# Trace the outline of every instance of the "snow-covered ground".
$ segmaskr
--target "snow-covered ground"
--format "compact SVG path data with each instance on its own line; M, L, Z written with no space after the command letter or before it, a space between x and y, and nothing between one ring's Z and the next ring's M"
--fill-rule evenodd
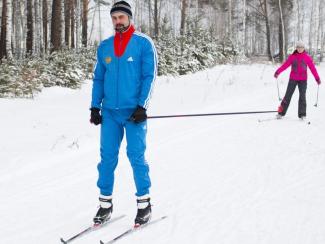
M314 107L318 87L310 73L307 95L308 106L307 111L309 124L297 120L297 90L294 96L285 120L258 123L258 119L269 118L275 114L223 116L149 120L148 125L148 143L147 158L151 165L153 215L157 217L167 214L168 218L159 224L151 226L120 241L119 243L165 243L280 244L325 244L325 111L325 90L320 86L318 108ZM0 99L0 243L11 244L59 243L59 237L67 238L88 225L96 211L98 192L96 187L97 173L96 166L99 160L99 128L89 124L90 80L79 90L56 88L45 89L34 100L16 99ZM168 77L158 78L149 113L151 115L269 110L275 110L278 105L276 82L273 77L275 67L271 65L254 64L241 66L221 66L196 74L174 78ZM132 224L136 208L131 168L126 156L124 143L121 150L120 159L116 174L116 183L114 195L114 215L127 214L127 218L74 242L79 244L99 243L99 239L108 240ZM279 78L281 95L285 92L289 71ZM325 64L317 67L325 83Z

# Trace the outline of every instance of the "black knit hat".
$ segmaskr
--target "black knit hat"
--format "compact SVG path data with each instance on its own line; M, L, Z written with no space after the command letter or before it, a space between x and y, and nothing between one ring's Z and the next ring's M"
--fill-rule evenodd
M125 1L119 1L115 3L114 3L111 9L110 13L111 15L116 12L122 12L126 14L131 18L132 18L132 12L130 4Z

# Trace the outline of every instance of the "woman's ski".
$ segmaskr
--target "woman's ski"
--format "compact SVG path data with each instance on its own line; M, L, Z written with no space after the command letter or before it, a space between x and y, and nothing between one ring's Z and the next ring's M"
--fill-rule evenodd
M69 243L76 239L81 237L82 236L91 232L102 228L125 217L127 215L122 215L112 218L106 222L102 224L93 224L75 235L66 240L65 240L62 238L60 238L60 241L65 244Z
M167 216L163 216L161 217L156 219L146 224L138 226L134 226L125 231L114 238L112 240L105 242L101 240L100 239L100 244L109 244L114 243L118 240L132 233L140 230L148 226L156 223L166 218L167 218Z
M304 119L299 118L299 119L286 118L280 117L282 118L276 117L270 117L268 118L258 119L258 121L259 123L271 121L277 120L292 121L298 121L303 122L309 125L311 124L311 121Z

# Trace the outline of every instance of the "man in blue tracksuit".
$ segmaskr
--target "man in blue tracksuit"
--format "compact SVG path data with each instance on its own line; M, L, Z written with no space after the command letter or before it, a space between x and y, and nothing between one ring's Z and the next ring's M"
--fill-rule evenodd
M97 49L97 61L94 72L91 107L91 117L90 121L96 125L101 124L101 145L100 150L101 160L98 166L99 177L97 184L100 190L100 206L94 219L95 224L101 224L110 219L113 208L112 199L114 180L114 171L118 162L118 155L121 142L125 132L127 143L127 154L133 170L133 175L136 187L137 204L138 208L135 224L140 225L147 223L151 217L151 207L149 193L151 183L149 175L149 166L144 157L146 146L147 118L146 111L153 88L157 73L157 54L152 40L147 36L136 31L131 23L132 13L130 5L124 1L119 1L112 6L111 15L116 34L103 41Z

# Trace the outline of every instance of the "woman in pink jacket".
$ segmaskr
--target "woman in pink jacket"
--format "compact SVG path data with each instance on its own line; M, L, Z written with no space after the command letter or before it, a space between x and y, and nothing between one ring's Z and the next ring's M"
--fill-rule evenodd
M290 77L288 85L285 96L282 101L278 109L278 113L277 118L282 118L286 113L290 103L291 98L295 90L296 86L298 86L299 92L298 115L299 118L304 119L306 116L306 100L307 78L307 68L308 66L319 86L321 83L321 81L314 64L312 59L306 52L304 48L304 43L300 41L296 44L296 49L293 54L289 56L285 63L280 67L277 70L274 75L275 79L285 70L291 65L291 70Z

